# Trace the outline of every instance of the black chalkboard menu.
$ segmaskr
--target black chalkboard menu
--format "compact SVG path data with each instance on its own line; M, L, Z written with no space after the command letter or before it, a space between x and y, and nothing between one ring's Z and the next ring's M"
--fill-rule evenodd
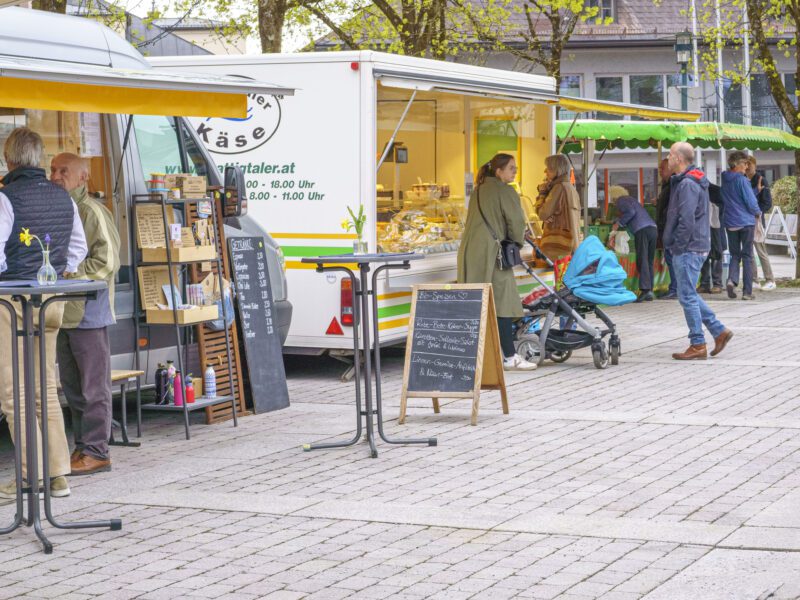
M508 414L508 407L498 329L491 284L424 284L413 286L411 312L398 423L404 423L409 398L432 398L434 413L440 413L440 398L472 398L470 424L477 425L480 391L485 390L500 390L503 414Z
M289 398L279 334L275 325L276 321L273 306L273 300L263 239L258 236L228 239L233 276L235 284L238 313L244 345L250 391L255 414L289 407Z
M483 300L483 289L449 290L418 290L414 315L408 379L408 391L470 392L474 391L480 336Z

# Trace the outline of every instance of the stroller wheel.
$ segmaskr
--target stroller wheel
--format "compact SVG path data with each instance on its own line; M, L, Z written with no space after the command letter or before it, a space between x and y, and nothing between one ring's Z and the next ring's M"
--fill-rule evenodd
M611 345L609 349L610 353L610 358L611 364L615 366L619 364L620 349L619 346Z
M552 351L549 357L553 362L560 363L566 362L572 355L572 350L565 351L567 352L556 351Z
M526 333L519 338L516 345L517 354L527 361L540 365L544 358L541 350L541 346L539 336L533 333Z
M608 367L609 361L609 356L605 346L606 345L602 343L597 346L593 345L592 350L592 354L594 365L597 369L604 369Z

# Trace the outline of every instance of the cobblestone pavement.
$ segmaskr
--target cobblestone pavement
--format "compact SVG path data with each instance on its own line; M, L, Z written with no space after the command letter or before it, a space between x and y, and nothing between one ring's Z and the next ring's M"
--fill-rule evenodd
M289 359L290 409L241 419L240 426L196 424L187 443L179 417L147 415L142 448L113 448L114 471L71 480L72 497L54 500L55 513L65 519L120 517L124 523L122 532L46 530L56 549L44 556L29 529L0 537L0 598L361 598L541 598L631 600L800 598L800 397L797 374L800 363L800 294L777 290L749 303L713 297L711 305L736 335L722 356L704 362L676 363L669 356L688 344L680 306L664 300L609 311L620 327L624 353L619 366L597 371L584 350L562 365L548 363L536 372L508 376L511 413L503 416L496 392L483 394L478 426L469 426L469 401L444 401L441 415L433 415L429 401L412 400L406 425L385 422L390 435L438 437L437 448L378 445L379 459L369 459L364 443L345 450L302 452L302 443L347 438L354 424L353 387L340 381L341 364L323 359ZM389 350L384 361L385 416L397 416L403 356ZM6 477L11 457L7 440L0 447ZM11 518L11 507L0 507L0 525Z

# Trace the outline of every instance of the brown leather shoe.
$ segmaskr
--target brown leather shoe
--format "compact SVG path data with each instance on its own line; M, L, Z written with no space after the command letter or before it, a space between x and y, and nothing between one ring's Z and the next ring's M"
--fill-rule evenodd
M729 329L725 329L720 335L715 338L715 346L710 354L712 357L718 355L726 346L730 340L733 336L733 332Z
M710 289L710 293L713 294L718 294L722 293L722 288L719 286L714 286Z
M70 456L70 461L71 463L77 460L81 453L81 449L75 448L72 452Z
M701 344L697 345L690 345L686 351L682 353L676 353L672 354L672 358L676 360L705 360L707 357L707 349L706 344Z
M80 454L76 459L71 461L71 475L75 476L92 474L111 470L111 459L101 460L85 454Z

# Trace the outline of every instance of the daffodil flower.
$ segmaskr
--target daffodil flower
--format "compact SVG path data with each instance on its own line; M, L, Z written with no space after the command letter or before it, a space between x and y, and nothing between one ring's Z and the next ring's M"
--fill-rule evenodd
M350 223L347 219L343 219L341 223L341 226L343 230L349 231L350 227Z
M19 235L20 242L24 243L28 248L31 244L31 240L35 237L31 235L28 228L22 228L22 232Z

